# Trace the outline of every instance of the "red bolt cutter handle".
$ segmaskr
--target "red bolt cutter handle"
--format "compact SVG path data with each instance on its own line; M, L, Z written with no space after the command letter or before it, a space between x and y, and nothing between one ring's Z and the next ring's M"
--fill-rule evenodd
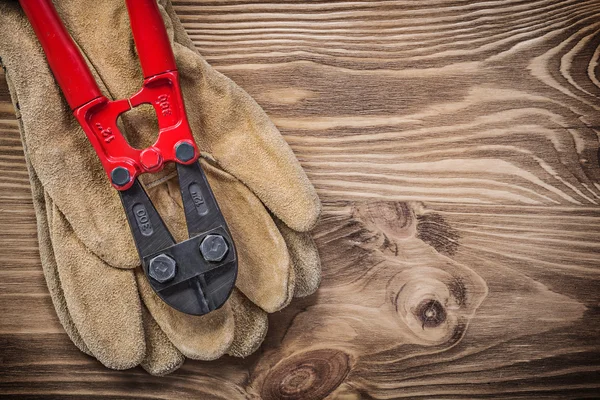
M167 33L155 0L126 0L134 39L139 56L144 78L141 90L128 99L110 100L102 94L83 57L62 23L50 0L21 0L21 4L46 54L50 67L72 110L96 151L106 172L115 188L119 190L128 189L139 174L160 171L166 162L173 161L183 164L191 164L199 158L199 152L189 127L179 84L177 69ZM149 148L137 149L130 146L117 126L117 116L143 103L152 104L157 115L159 130L157 141Z
M163 20L156 4L156 0L146 0L142 1L134 0L126 0L130 21L132 31L137 51L141 62L144 78L149 78L167 71L177 70L175 61Z

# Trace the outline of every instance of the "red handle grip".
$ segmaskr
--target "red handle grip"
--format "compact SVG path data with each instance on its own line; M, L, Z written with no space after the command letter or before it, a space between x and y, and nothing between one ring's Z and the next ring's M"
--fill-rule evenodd
M170 43L165 27L164 23L157 5L156 0L127 0L126 2L135 44L138 54L144 77L147 78L169 71L173 71L177 69Z
M102 95L86 63L72 39L66 30L51 1L47 0L20 0L20 3L28 18L42 46L54 76L62 90L67 101L72 110Z

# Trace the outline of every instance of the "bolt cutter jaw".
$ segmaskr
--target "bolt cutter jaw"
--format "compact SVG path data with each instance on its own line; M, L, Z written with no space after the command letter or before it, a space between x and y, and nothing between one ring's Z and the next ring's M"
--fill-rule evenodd
M136 179L130 188L119 192L142 263L142 268L152 288L161 299L174 308L187 314L202 315L221 307L229 296L234 286L237 275L237 254L231 235L204 173L199 163L195 162L188 165L177 164L181 194L190 239L176 243L139 182Z

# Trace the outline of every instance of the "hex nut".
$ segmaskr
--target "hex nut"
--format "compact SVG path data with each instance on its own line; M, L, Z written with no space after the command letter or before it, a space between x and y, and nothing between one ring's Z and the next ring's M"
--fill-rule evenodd
M140 153L140 162L145 168L150 169L154 169L159 167L162 163L162 157L160 153L154 148L147 148Z
M128 170L126 168L122 167L115 167L111 172L111 182L118 186L125 186L130 180L130 174Z
M204 239L200 245L200 251L204 259L210 262L218 262L222 260L226 255L229 249L226 240L220 235L212 234L208 234Z
M148 273L152 278L160 283L165 283L171 280L175 277L177 269L175 260L165 254L161 254L150 260L149 264Z
M177 144L175 148L175 151L177 159L183 162L185 162L189 161L193 158L195 154L195 150L193 146L190 144L186 142L182 142L178 144Z

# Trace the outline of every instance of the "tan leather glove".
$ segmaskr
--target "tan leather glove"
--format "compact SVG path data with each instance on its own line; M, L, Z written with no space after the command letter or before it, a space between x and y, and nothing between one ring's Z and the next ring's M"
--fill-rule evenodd
M16 2L0 3L0 53L21 126L21 132L30 174L38 225L40 251L45 277L60 321L75 344L110 368L125 369L140 364L152 374L166 374L178 368L186 357L204 360L215 359L226 353L243 357L254 351L263 340L267 327L266 313L279 310L288 304L293 296L306 296L317 288L320 278L320 264L315 246L307 232L314 226L320 213L319 199L288 145L260 107L239 87L209 66L196 51L168 2L159 4L170 36L178 68L189 122L202 153L201 162L230 229L238 251L239 269L236 291L222 308L204 316L192 316L175 311L157 298L140 269L140 264L117 192L111 186L92 147L70 111L50 71L41 48L25 16ZM142 77L123 0L57 1L55 5L68 30L86 58L104 94L111 98L127 98L140 88ZM186 239L187 233L176 175L172 166L161 173L142 177L146 189L176 240ZM157 129L153 110L137 108L120 117L130 144L144 148L155 141Z

